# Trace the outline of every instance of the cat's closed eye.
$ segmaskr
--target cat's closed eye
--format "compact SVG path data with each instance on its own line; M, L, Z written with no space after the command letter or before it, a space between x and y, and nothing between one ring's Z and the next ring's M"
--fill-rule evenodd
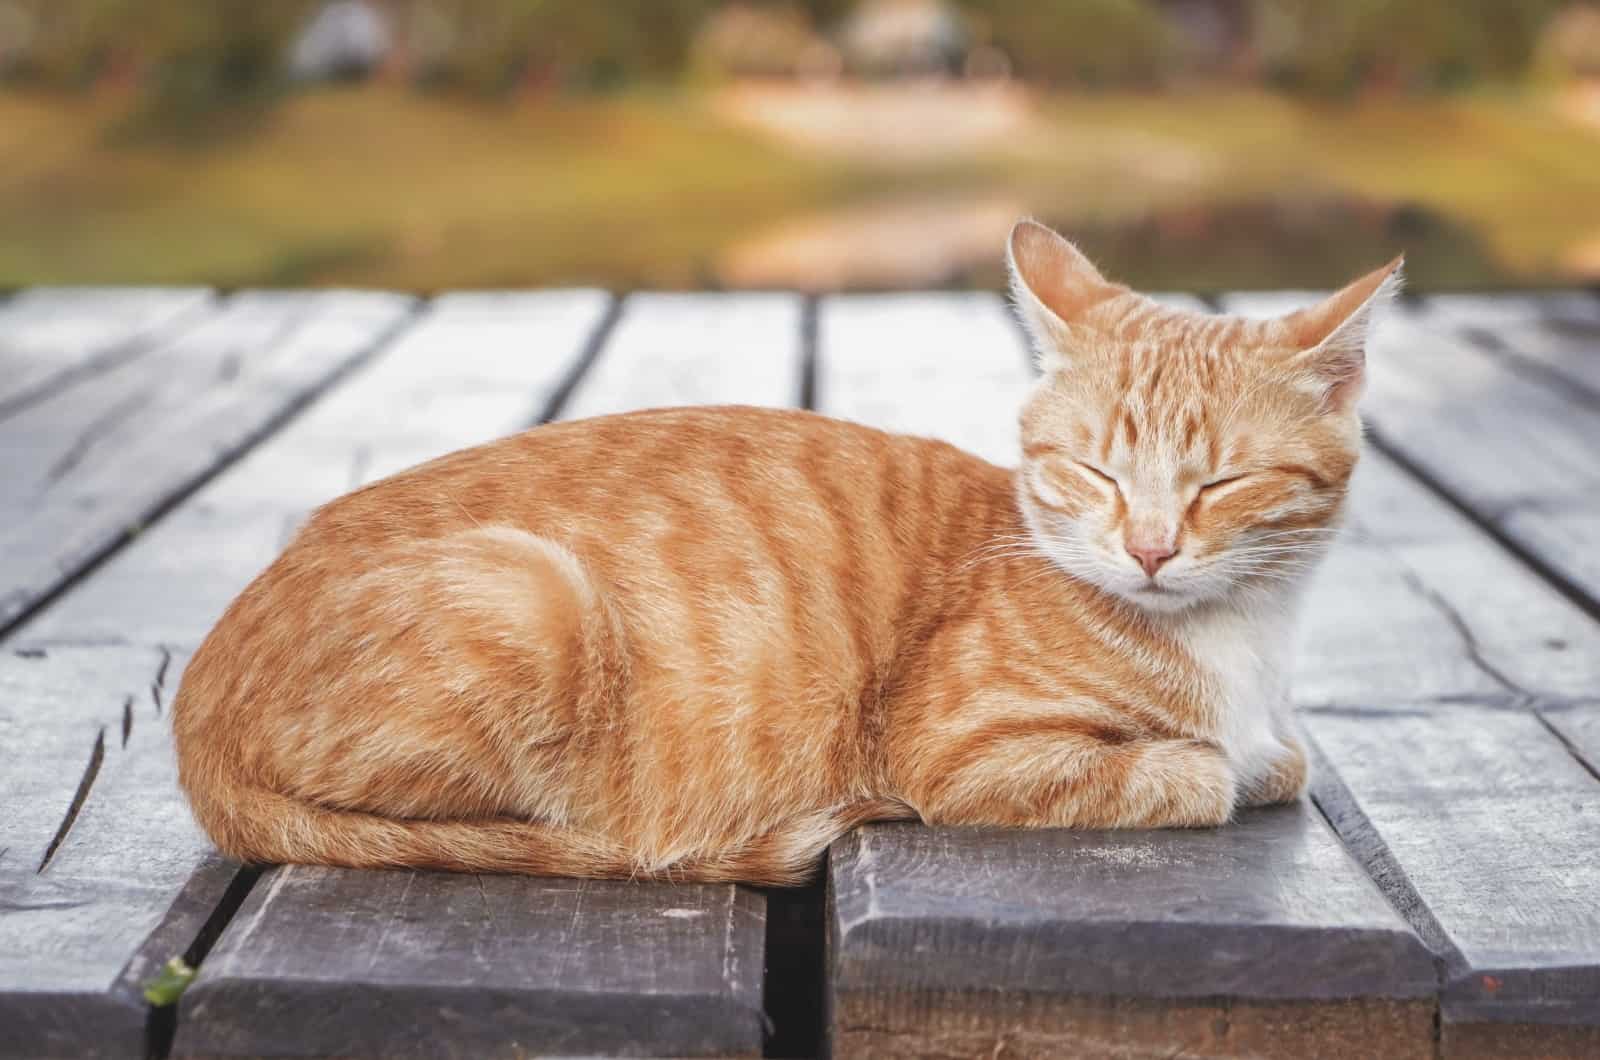
M1216 478L1206 482L1199 488L1199 494L1204 495L1238 482L1249 476L1245 472Z
M1076 466L1087 473L1093 478L1100 480L1114 489L1120 491L1120 483L1112 474L1092 464L1081 461L1075 461Z

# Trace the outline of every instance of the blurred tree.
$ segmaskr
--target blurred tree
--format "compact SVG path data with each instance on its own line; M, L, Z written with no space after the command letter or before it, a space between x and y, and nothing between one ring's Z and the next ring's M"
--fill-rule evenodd
M1174 42L1157 5L1139 0L967 0L961 5L968 14L977 39L1000 48L1010 57L1017 75L1050 83L1108 84L1117 83L1146 83L1158 80L1174 55Z
M1544 24L1559 5L1559 0L1344 0L1336 5L1315 0L1256 0L1256 35L1263 72L1280 85L1323 94L1339 94L1373 82L1413 89L1453 88L1479 79L1514 77L1527 71Z
M177 107L202 106L207 98L225 104L256 98L280 83L287 44L315 4L314 0L210 0L200 3L171 0L155 3L128 0L123 5L123 21L133 38L144 41L146 51L156 58L152 71L155 94Z
M609 87L631 79L667 77L683 71L696 29L717 4L714 0L612 0L602 4L589 0L412 0L405 29L414 54L418 79L424 84L457 86L485 95L506 91L529 73L544 81L575 87Z
M799 4L779 2L769 3L733 2L720 7L709 16L697 32L693 47L693 69L710 80L720 77L795 77L836 76L843 64L837 48L818 34L807 11Z
M52 89L84 88L97 78L123 41L119 19L127 0L0 0L0 72L10 79Z
M316 0L205 0L4 0L11 12L10 21L27 27L28 39L9 64L9 75L47 89L87 88L109 72L119 72L140 88L143 123L175 128L212 115L267 101L281 84L285 46Z

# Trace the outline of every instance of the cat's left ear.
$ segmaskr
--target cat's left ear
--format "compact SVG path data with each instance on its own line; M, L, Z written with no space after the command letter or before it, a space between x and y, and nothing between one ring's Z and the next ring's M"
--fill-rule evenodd
M1303 370L1309 382L1321 389L1329 411L1350 412L1362 392L1365 374L1365 351L1375 314L1399 291L1403 281L1403 255L1360 278L1313 307L1294 312L1282 320L1290 342L1297 351L1290 362Z
M1092 307L1127 290L1106 280L1089 259L1070 242L1051 229L1030 219L1016 223L1007 242L1007 261L1012 297L1032 342L1042 370L1051 371L1064 367L1072 349L1072 329Z

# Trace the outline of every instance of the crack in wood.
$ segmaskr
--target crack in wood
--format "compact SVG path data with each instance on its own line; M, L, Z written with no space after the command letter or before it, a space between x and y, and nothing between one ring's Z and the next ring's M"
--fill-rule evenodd
M134 696L130 694L124 697L123 707L121 741L121 748L126 748L130 737L133 725L133 708Z
M313 323L323 310L316 305L307 305L285 315L263 339L237 339L221 351L215 378L221 383L232 384L238 380L247 361L247 355L258 355L249 359L253 367L255 360L263 360L259 355L262 350L274 354L283 350L295 333Z
M1485 658L1476 635L1457 608L1438 592L1425 584L1415 571L1402 565L1400 575L1403 583L1438 612L1456 632L1462 643L1466 655L1476 668L1508 691L1525 698L1530 698L1530 693Z
M1377 719L1403 717L1420 718L1432 717L1432 713L1426 710L1413 708L1383 708L1333 703L1301 705L1296 708L1302 713L1328 717L1358 719Z
M94 445L116 429L147 401L150 391L146 388L128 396L88 423L76 436L65 452L45 473L45 488L48 489L59 483L82 462Z
M0 598L0 637L16 629L90 575L131 540L138 529L151 526L198 492L249 452L295 419L308 407L376 357L413 323L420 312L419 303L412 300L385 326L375 331L364 345L359 345L333 370L297 391L294 397L234 442L212 449L212 462L205 468L157 498L122 531L85 550L58 571L59 578L47 587L18 589Z
M1600 780L1600 761L1591 760L1582 748L1577 745L1547 717L1544 710L1537 707L1531 711L1539 722L1572 756L1581 767L1599 782Z
M65 900L23 901L0 900L0 912L14 913L25 912L57 912L88 908L95 904L89 900Z
M44 852L35 874L43 874L78 817L100 770L104 757L105 729L103 725L98 731L89 760L70 805L54 836Z
M99 636L30 638L14 651L17 655L32 658L46 658L49 650L58 649L97 648L119 647L156 649L161 646L157 643L137 642L122 636Z
M1378 425L1368 424L1367 436L1373 447L1385 455L1400 469L1473 525L1588 616L1600 622L1600 602L1566 575L1508 534L1497 524L1459 497L1428 470L1387 438Z
M82 363L63 370L38 382L33 386L0 401L0 421L47 401L80 381L105 373L166 344L187 329L214 307L215 297L207 293L192 306L130 337L112 344Z
M160 717L163 713L163 700L162 696L168 671L172 658L171 649L165 646L160 646L161 661L154 679L150 687L151 696L154 704L156 716Z

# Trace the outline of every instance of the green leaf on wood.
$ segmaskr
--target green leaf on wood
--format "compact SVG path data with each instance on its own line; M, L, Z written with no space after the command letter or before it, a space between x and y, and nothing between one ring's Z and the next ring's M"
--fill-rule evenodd
M143 995L150 1004L157 1007L165 1007L176 1003L197 972L180 957L173 957L164 964L159 974L146 982L143 988Z

